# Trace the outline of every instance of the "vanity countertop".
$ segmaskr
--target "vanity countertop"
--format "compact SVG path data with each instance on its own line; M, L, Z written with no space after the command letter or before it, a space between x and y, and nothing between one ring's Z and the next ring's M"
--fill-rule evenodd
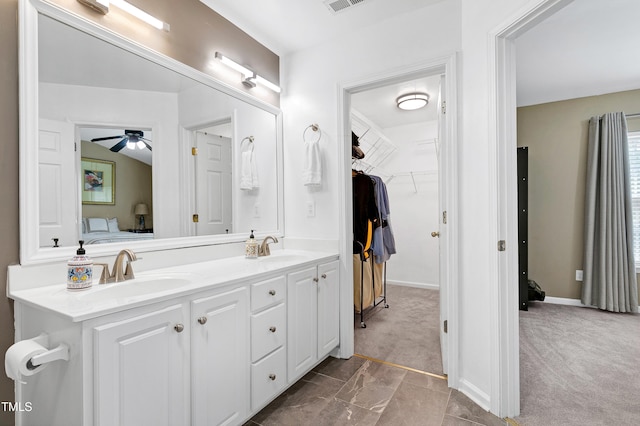
M77 322L128 309L184 296L225 285L229 285L249 279L256 279L292 267L301 267L339 258L337 253L285 249L272 251L272 255L249 260L243 256L239 256L136 273L135 279L117 283L99 285L95 283L89 290L69 291L64 283L8 292L8 296L15 301L52 312ZM95 267L95 280L100 269Z

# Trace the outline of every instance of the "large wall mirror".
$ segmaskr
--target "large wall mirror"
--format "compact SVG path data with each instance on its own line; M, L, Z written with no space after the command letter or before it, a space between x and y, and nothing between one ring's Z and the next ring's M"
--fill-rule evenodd
M75 247L80 239L91 245L92 255L112 254L124 246L143 251L239 241L245 239L251 229L278 235L282 233L282 175L281 112L276 108L235 90L194 69L151 51L48 3L26 0L21 3L22 24L21 40L21 263L25 264L68 256L68 251L60 248Z

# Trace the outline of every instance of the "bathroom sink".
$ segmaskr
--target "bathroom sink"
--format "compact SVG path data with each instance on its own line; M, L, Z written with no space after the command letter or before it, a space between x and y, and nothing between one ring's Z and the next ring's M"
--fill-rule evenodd
M90 301L120 298L126 298L162 292L183 287L190 284L192 281L186 278L171 276L161 276L147 276L117 283L94 285L94 288L87 292L78 292L78 299L89 302Z

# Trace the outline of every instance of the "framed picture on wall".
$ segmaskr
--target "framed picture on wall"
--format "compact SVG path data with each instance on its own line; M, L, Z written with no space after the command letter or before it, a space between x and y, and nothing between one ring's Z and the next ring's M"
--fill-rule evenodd
M82 204L109 205L115 205L115 162L96 159L81 158L82 188Z

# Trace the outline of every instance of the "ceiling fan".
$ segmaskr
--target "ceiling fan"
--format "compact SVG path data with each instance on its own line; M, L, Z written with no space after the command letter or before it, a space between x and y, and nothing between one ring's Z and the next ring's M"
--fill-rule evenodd
M91 142L105 141L111 139L122 139L109 149L114 152L118 152L126 146L127 148L132 149L138 148L139 149L144 149L145 147L150 150L153 148L147 143L152 141L143 137L144 135L143 131L137 130L124 130L125 135L120 135L105 137L91 139Z

